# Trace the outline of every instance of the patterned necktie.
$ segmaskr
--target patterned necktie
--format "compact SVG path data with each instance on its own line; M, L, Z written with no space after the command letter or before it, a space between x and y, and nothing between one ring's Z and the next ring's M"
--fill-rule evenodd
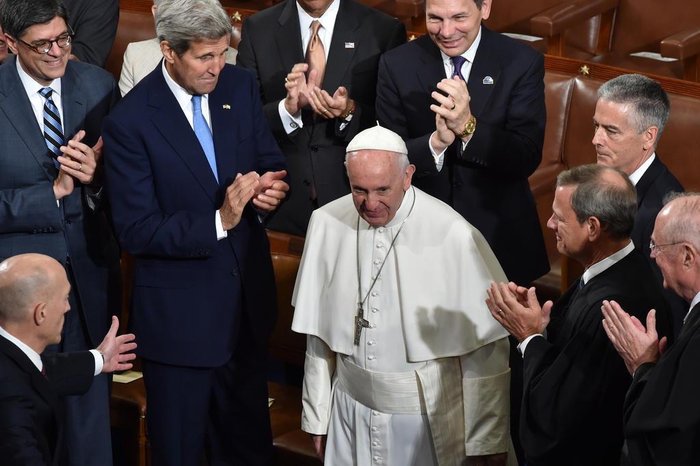
M324 75L326 62L324 46L317 34L322 24L317 20L313 20L310 26L311 36L306 50L305 60L308 65L307 79L312 70L317 70L317 77L316 81L320 88Z
M463 76L461 71L464 64L467 61L465 57L459 56L454 56L456 57L451 57L454 69L452 75L452 77L458 76L459 77L464 81L466 81Z
M47 147L53 160L54 164L58 168L59 164L56 159L61 153L59 147L65 144L60 116L59 112L52 98L53 91L50 87L46 87L39 90L40 95L45 98L45 103L43 109L44 136Z
M218 172L212 134L210 129L201 111L201 95L195 95L192 97L193 109L193 121L194 131L204 152L210 167L218 183Z

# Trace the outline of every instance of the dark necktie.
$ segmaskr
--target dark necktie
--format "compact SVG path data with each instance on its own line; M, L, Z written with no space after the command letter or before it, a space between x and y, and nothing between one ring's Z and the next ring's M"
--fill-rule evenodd
M210 129L202 113L201 106L201 95L195 95L192 97L193 109L193 123L194 131L206 156L208 163L218 183L218 172L212 134Z
M320 88L324 75L326 62L324 46L319 37L318 34L321 24L318 20L313 20L310 26L311 36L307 48L305 58L306 63L308 63L308 73L310 74L312 70L317 70L317 77L316 82Z
M60 116L59 112L52 98L53 91L50 87L46 87L39 90L40 95L45 98L45 103L43 109L44 136L46 144L55 165L59 165L56 159L61 153L59 147L65 144Z
M465 57L459 56L454 56L456 57L451 57L451 58L454 68L452 75L452 77L458 76L459 77L464 81L466 81L463 76L461 71L464 64L467 61Z

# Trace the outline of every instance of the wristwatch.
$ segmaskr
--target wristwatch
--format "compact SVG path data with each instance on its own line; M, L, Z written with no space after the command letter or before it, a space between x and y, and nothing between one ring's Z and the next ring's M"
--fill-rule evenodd
M464 128L462 132L458 134L458 137L463 138L465 138L471 135L475 132L476 126L476 118L472 114L465 124Z

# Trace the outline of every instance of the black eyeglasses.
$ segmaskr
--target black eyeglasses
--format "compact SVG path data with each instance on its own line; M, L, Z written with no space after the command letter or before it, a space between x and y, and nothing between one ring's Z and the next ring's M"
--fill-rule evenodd
M50 40L47 39L43 40L37 40L32 43L28 43L22 39L18 39L19 43L20 42L32 50L39 54L48 54L52 47L54 43L60 48L67 48L72 42L73 35L71 30L71 32L66 32L60 35L56 39Z

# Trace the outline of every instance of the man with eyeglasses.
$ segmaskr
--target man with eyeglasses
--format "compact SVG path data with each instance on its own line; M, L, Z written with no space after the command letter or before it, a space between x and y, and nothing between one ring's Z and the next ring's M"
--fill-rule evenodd
M697 447L697 439L700 434L700 407L695 398L700 389L700 378L697 374L697 366L700 355L700 234L700 196L696 193L674 195L665 205L656 218L650 246L652 256L663 274L664 286L677 294L690 304L690 310L685 313L680 334L672 346L667 349L666 341L656 330L657 310L650 310L646 318L646 327L625 312L619 302L607 301L603 305L604 327L608 336L623 360L633 379L625 399L624 414L625 445L622 465L648 466L657 465L690 466L700 464L700 451Z
M60 344L46 351L72 352L95 347L107 333L111 316L120 311L119 252L104 209L99 162L102 144L100 137L102 120L119 97L113 77L101 68L70 60L72 33L65 8L60 0L3 0L0 4L0 21L10 50L14 53L0 68L0 260L22 253L41 253L52 257L64 265L71 284L70 303L72 311L67 314ZM108 466L112 464L108 403L110 378L100 374L85 395L67 398L65 402L67 464L78 466Z
M660 286L647 262L630 239L636 211L636 193L627 175L616 169L593 164L576 167L559 174L552 207L553 213L547 224L556 236L558 252L581 263L585 270L583 276L554 304L550 301L540 305L533 287L528 289L513 283L492 284L487 302L492 314L519 342L518 349L523 357L523 392L520 423L520 436L528 466L618 466L623 442L622 424L624 396L631 378L603 331L600 310L604 300L616 300L640 320L650 305L657 309L661 333L669 335L668 310Z

